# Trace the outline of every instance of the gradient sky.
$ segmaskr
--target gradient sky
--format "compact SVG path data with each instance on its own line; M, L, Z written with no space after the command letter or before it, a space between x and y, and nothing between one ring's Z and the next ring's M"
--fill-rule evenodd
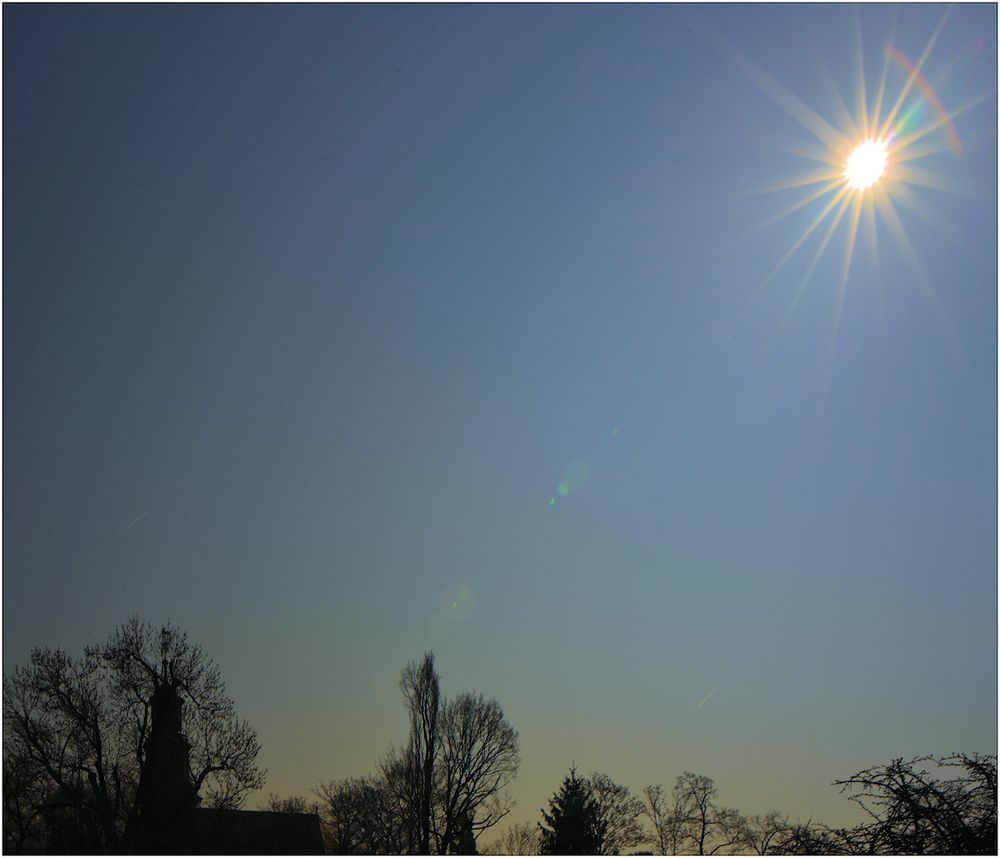
M839 823L855 818L830 781L898 755L997 750L996 6L953 7L922 68L944 107L957 114L958 156L942 126L924 140L939 151L918 162L933 183L896 204L910 252L881 219L873 240L858 241L838 314L847 218L806 281L824 226L767 283L762 281L824 208L819 199L758 230L812 188L763 193L821 168L790 151L819 144L748 69L747 57L833 125L855 110L860 36L868 100L874 99L889 42L916 63L945 13L943 6L82 7L4 5L4 485L3 664L8 671L40 643L79 653L132 614L181 626L217 660L240 711L259 730L268 791L304 794L320 780L364 774L407 729L396 682L406 661L434 648L446 695L469 689L497 696L522 739L515 819L534 819L573 761L638 789L691 770L715 777L723 803ZM934 106L916 86L906 102L914 124L933 125ZM891 60L885 98L900 94L907 73Z

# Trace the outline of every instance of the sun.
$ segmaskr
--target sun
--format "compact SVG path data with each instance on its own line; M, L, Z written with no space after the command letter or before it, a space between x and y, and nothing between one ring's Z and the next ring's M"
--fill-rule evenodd
M891 237L914 285L937 306L936 287L907 233L898 205L933 223L935 212L922 198L921 190L976 193L969 185L915 163L949 150L956 159L964 152L954 119L982 102L996 102L996 91L993 87L948 110L935 89L952 71L978 61L979 47L971 48L945 66L932 85L923 71L950 12L946 9L916 62L911 61L890 39L886 46L873 97L865 76L859 11L855 13L857 71L854 75L853 97L846 100L832 75L824 69L827 83L835 96L836 125L819 114L737 47L730 44L733 61L766 95L815 139L808 144L780 144L776 148L822 165L800 176L766 187L761 193L796 191L798 199L748 230L749 237L810 206L815 216L798 215L805 223L800 234L764 276L758 278L743 305L755 300L812 238L811 258L803 273L784 279L790 297L780 326L784 327L809 286L825 283L835 297L826 378L828 388L857 248L865 246L866 276L857 279L858 287L871 283L882 300L880 236ZM839 274L827 267L821 281L812 279L837 232L846 233Z
M862 190L872 185L883 175L887 161L887 147L884 141L868 139L864 141L855 148L848 159L844 175L847 181L848 186L854 189Z

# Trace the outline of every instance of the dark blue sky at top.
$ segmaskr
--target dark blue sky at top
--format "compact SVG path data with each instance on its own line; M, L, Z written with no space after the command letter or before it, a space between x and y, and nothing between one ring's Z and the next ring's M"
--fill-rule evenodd
M890 40L915 62L945 12L937 6L447 6L71 6L4 6L4 669L23 662L35 643L79 650L133 613L182 625L218 660L241 710L261 731L270 789L303 792L320 779L363 773L404 727L394 684L406 659L434 647L448 692L470 687L498 696L523 736L523 813L532 813L572 760L639 787L691 769L715 776L728 803L752 805L754 773L772 765L776 806L808 813L831 779L897 754L996 749L996 8L954 7L923 68L948 110L994 93L954 119L964 152L943 151L918 163L958 193L918 188L924 209L896 206L934 297L880 222L877 253L860 241L849 275L842 318L833 335L847 224L843 224L793 306L822 230L760 291L755 289L823 207L813 202L767 229L748 234L806 192L758 193L816 169L786 149L812 139L733 62L738 49L836 125L835 87L853 109L859 19L870 99ZM556 490L571 463L584 461L590 478L563 498ZM893 65L886 80L891 103L906 77ZM446 609L456 588L469 595L456 615Z

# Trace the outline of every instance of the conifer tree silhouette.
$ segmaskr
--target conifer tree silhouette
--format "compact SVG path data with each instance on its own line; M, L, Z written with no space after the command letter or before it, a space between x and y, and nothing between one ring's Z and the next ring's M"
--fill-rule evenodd
M605 824L601 822L598 807L587 780L578 776L574 766L556 794L549 801L550 812L541 811L546 824L540 824L541 854L558 855L596 855L601 853L605 834Z

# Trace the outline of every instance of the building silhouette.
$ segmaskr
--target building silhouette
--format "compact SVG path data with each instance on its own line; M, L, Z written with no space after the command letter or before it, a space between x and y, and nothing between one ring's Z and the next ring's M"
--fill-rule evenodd
M137 821L133 846L135 852L158 854L323 854L324 847L319 820L317 814L213 809L199 808L200 800L191 779L189 762L190 746L181 731L182 702L175 682L158 684L151 701L151 725L137 799Z

